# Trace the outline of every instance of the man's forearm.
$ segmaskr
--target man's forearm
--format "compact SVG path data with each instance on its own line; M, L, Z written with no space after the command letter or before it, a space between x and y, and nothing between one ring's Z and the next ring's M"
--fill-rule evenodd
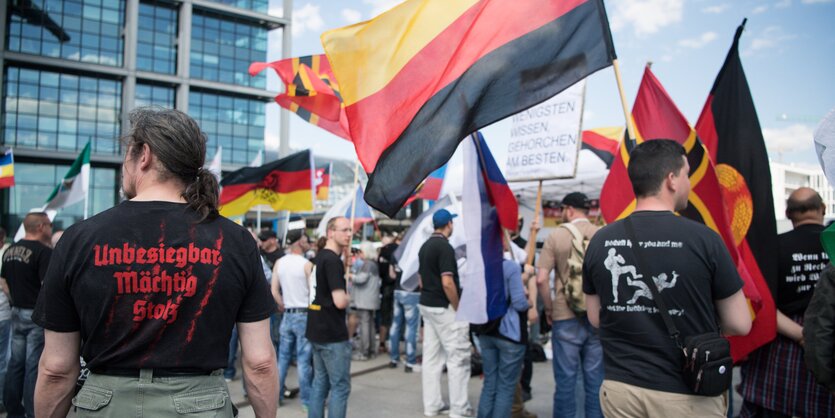
M459 299L457 289L453 286L443 286L443 290L454 310L458 311Z
M278 375L274 360L271 364L265 364L254 367L243 364L244 373L243 373L248 393L248 397L255 413L255 416L260 418L267 417L271 418L276 416L278 401Z
M61 373L62 374L51 373L41 365L39 369L34 395L35 405L35 416L40 417L49 417L62 418L66 417L71 406L71 400L74 394L79 368L67 374Z

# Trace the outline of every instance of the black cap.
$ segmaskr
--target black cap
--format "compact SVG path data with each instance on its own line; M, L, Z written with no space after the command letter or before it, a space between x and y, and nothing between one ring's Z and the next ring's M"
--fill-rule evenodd
M304 230L302 229L294 229L296 230L291 230L287 232L286 240L287 244L292 244L300 240L304 234Z
M572 192L565 196L561 202L561 206L569 206L577 208L588 209L592 206L588 198L584 193L578 192Z
M272 238L277 238L277 233L272 230L264 230L260 232L258 236L261 241L266 241Z

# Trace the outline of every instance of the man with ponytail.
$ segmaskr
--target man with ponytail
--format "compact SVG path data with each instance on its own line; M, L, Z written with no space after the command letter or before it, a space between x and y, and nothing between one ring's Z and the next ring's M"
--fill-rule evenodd
M233 416L233 407L223 375L232 327L237 323L243 354L242 363L250 401L257 417L275 417L278 402L276 357L269 335L269 317L276 309L260 264L259 251L247 230L218 215L218 182L204 167L207 138L193 119L180 111L140 108L130 113L130 131L123 139L122 190L126 201L68 229L54 251L32 319L45 329L45 342L35 393L35 414L39 417L65 417L73 404L78 416L122 416L133 410L144 416L173 416L186 413L210 413L214 416ZM85 360L91 374L75 396L80 356ZM189 283L180 287L166 283Z

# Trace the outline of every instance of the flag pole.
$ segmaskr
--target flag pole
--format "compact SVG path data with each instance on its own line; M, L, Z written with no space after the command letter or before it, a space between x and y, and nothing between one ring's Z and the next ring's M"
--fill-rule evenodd
M540 214L542 203L542 194L543 180L539 180L535 209L534 218L533 222L531 224L527 248L526 247L527 257L524 264L532 265L534 260L536 245L536 241L538 228L534 229L534 224L538 221Z
M634 145L635 141L635 132L631 115L628 106L622 80L618 59L614 59L612 62L622 106L625 116L627 129L628 133L627 134L630 140Z
M359 161L358 159L354 167L354 178L352 191L353 195L352 200L350 220L350 226L352 230L351 241L353 241L353 236L354 232L353 229L354 225L357 195L357 190L359 178L358 179ZM350 269L350 253L351 255L350 249L345 255L345 260L346 270Z

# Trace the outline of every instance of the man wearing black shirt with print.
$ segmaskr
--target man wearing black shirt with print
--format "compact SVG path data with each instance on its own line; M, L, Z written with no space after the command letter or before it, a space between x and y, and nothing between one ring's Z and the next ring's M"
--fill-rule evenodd
M727 401L724 396L708 397L695 395L685 383L681 373L684 357L669 335L646 281L656 284L683 339L721 328L723 335L744 335L750 331L751 320L746 301L742 293L742 282L721 237L705 226L675 214L687 207L690 189L689 166L683 147L674 140L646 140L634 148L630 155L628 174L637 200L635 210L628 219L613 223L599 230L590 241L584 260L583 283L589 322L599 329L604 358L604 380L599 394L603 415L609 417L636 416L705 416L724 417L727 413ZM633 223L636 242L629 238L624 224L627 220ZM643 251L647 266L638 266L636 251Z
M315 286L312 290L312 302L309 308L306 335L312 346L314 371L308 417L313 418L323 418L326 398L328 402L328 418L345 418L347 411L347 403L351 388L350 379L351 346L346 323L346 312L350 299L346 289L345 268L341 256L346 248L350 246L352 235L350 221L344 217L334 217L327 222L327 244L315 257Z
M811 188L803 187L792 192L786 203L786 217L792 221L793 230L780 235L778 239L778 264L779 272L775 298L777 313L777 337L770 343L753 352L742 366L743 376L741 391L744 401L740 417L830 417L835 415L835 396L822 386L818 385L804 363L803 319L821 274L830 259L822 246L820 236L824 229L825 205L820 195Z
M32 319L47 330L36 388L36 416L41 417L66 417L72 403L80 416L124 416L129 414L162 417L190 414L231 417L234 410L223 374L233 326L237 324L242 350L242 363L249 400L257 418L276 417L278 380L275 352L269 336L269 317L276 309L263 272L256 244L247 230L218 214L218 184L213 174L204 168L207 138L193 119L178 110L142 108L130 112L130 130L123 143L122 189L128 200L89 219L71 226L57 244ZM74 399L81 355L92 372Z
M470 358L469 323L456 321L456 313L460 298L460 289L455 251L447 241L453 230L453 218L457 216L443 208L433 214L433 224L435 231L419 250L419 274L421 286L419 309L424 321L422 380L424 416L433 416L448 412L451 418L473 416L472 408L468 400L467 384L470 377ZM448 408L443 402L440 384L444 358L446 352L450 404Z
M21 416L34 416L34 396L38 365L44 344L44 330L32 321L33 310L53 252L50 247L52 231L52 225L47 215L41 212L27 214L23 222L25 237L8 248L3 255L3 265L0 274L0 288L10 299L12 310L12 325L11 352L5 379L3 399L6 410L10 417Z

